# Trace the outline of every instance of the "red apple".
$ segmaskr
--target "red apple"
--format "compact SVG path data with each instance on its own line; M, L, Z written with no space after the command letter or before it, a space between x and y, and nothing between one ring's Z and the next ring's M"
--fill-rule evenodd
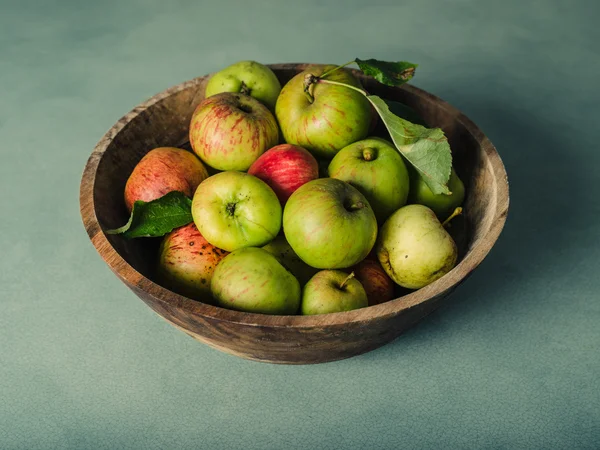
M293 192L305 183L318 178L319 174L319 168L316 160L311 153L302 147L289 144L280 144L268 150L259 157L249 168L248 173L257 177L264 181L273 189L282 205L284 205Z
M279 129L275 118L268 108L255 98L239 93L224 92L207 98L200 103L194 112L191 120L189 133L190 143L195 153L207 164L213 168L224 171L230 170L241 171L246 171L257 158L268 149L278 144L279 140Z
M198 185L208 177L207 170L199 159L192 153L186 150L172 147L160 147L152 150L145 155L135 167L127 181L124 194L125 204L130 212L135 201L140 200L147 202L157 199L172 191L180 191L189 197L192 197Z
M183 295L210 303L210 284L216 265L229 253L208 243L200 233L194 223L192 223L174 230L164 237L159 252L159 259L157 271L158 279L168 288Z
M378 260L368 257L350 269L345 270L348 272L354 271L356 279L360 281L367 294L368 302L369 306L371 306L386 302L394 298L394 283L391 279L385 272Z

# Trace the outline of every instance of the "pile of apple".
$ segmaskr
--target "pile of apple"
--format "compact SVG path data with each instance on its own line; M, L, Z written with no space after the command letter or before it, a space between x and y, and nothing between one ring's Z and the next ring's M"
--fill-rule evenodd
M371 136L377 117L365 96L342 85L314 83L308 96L304 84L307 73L317 77L336 66L314 65L294 77L282 88L272 70L261 64L245 60L214 74L206 85L206 97L194 111L188 131L192 151L164 147L151 150L134 169L125 187L125 202L130 211L136 200L150 201L177 190L192 198L193 223L175 229L164 237L159 251L157 276L162 284L183 295L234 310L271 314L318 314L347 311L394 299L394 283L408 289L418 289L440 278L456 265L458 248L442 223L464 199L464 186L453 169L449 184L452 195L434 195L416 171L410 167L390 141ZM360 87L359 81L348 70L336 70L327 79Z

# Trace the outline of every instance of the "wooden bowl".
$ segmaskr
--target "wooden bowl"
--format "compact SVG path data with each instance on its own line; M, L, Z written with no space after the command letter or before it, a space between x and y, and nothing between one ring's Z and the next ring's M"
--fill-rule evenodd
M153 281L153 268L158 239L139 239L127 240L119 236L105 234L105 230L121 226L128 218L123 199L124 186L129 175L140 159L152 148L164 146L186 147L188 143L188 127L193 110L203 98L205 85L210 75L191 80L168 89L136 107L116 123L97 144L86 165L80 186L80 205L83 222L92 243L113 272L153 310L172 324L198 340L225 352L249 359L274 363L295 364L318 363L342 359L369 351L388 343L429 313L479 265L496 241L505 223L509 202L507 176L502 162L493 145L475 124L451 105L428 93L411 85L395 88L386 87L356 71L356 75L370 93L401 102L413 108L432 126L442 127L452 147L455 167L466 186L465 214L466 232L461 261L451 272L426 287L385 303L353 311L315 316L273 316L233 311L213 306L178 295ZM270 66L283 84L308 65L304 64L279 64Z

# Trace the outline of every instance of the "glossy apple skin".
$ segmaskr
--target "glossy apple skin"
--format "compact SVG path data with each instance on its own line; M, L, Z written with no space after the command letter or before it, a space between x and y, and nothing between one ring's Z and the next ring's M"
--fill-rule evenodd
M394 298L395 285L391 278L388 276L376 258L368 257L351 268L345 270L348 272L354 272L356 279L361 282L367 296L369 306L371 306L386 302Z
M275 111L284 139L288 143L304 147L316 157L330 160L339 150L352 143L367 137L372 121L372 111L369 101L359 92L342 86L319 83L313 85L314 100L312 104L304 91L304 79L307 74L318 76L335 67L331 65L313 65L295 76L283 87L278 98ZM328 80L345 83L362 89L360 82L347 70L341 69L327 76Z
M299 308L301 296L301 290L299 282L289 271L284 268L274 256L265 250L259 248L249 247L232 252L220 262L215 271L211 284L211 290L217 305L231 309L248 312L281 315L291 315L296 314Z
M258 178L243 172L227 171L211 176L198 186L192 201L192 216L200 232L212 245L230 252L244 247L263 246L275 238L280 231L282 219L282 208L276 195L268 185Z
M322 269L338 269L350 267L365 258L373 247L377 236L377 224L374 213L363 195L356 189L343 181L331 178L322 178L306 183L293 193L286 204L283 215L283 224L285 237L297 255L310 266Z
M343 180L355 187L366 197L374 211L380 226L395 211L406 204L410 186L409 174L401 155L392 143L381 138L373 137L353 143L339 151L329 165L328 172L330 177Z
M231 170L246 171L257 158L268 149L278 144L279 138L279 130L274 116L264 105L254 98L243 94L226 92L209 97L202 101L194 111L190 124L189 136L191 146L200 159L213 168L224 171Z
M455 208L459 206L463 203L465 195L465 190L463 182L458 176L453 167L448 182L448 189L451 191L452 195L438 194L433 194L423 179L413 168L410 172L411 178L410 191L408 201L412 204L422 204L432 209L439 219L443 221L451 215Z
M183 149L168 147L160 147L152 150L146 154L134 168L126 183L124 194L124 198L127 209L131 212L134 202L138 200L148 202L159 198L172 191L179 191L191 198L199 184L208 177L207 169L197 157L192 153Z
M368 306L368 301L366 292L361 283L357 280L353 278L347 280L342 288L341 286L348 277L347 273L337 270L322 270L312 277L304 287L302 294L301 311L302 315L314 315L348 311L361 308Z
M300 259L293 250L285 238L285 236L280 235L263 247L262 248L275 256L283 266L287 268L298 280L303 287L306 284L310 278L316 274L319 270L310 266Z
M178 293L206 303L211 303L210 284L216 265L229 253L210 244L200 233L193 222L185 226L175 229L164 237L159 250L159 258L157 268L157 277L164 286Z
M209 80L206 86L205 95L207 97L224 92L243 93L257 99L272 111L274 111L277 98L281 90L281 85L278 79L272 70L268 67L255 61L240 61L229 66L214 74Z
M268 150L259 157L252 165L247 172L259 178L269 185L274 190L282 205L286 203L291 194L301 186L306 183L319 177L318 163L311 153L301 147L289 144L280 144Z

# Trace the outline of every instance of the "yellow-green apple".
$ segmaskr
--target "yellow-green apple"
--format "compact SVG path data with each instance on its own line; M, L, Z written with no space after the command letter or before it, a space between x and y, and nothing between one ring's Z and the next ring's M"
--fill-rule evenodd
M276 114L284 139L288 143L302 146L319 158L330 159L342 148L367 136L372 122L372 111L370 103L363 94L345 86L327 84L317 81L308 87L308 96L304 89L306 78L312 76L317 77L336 67L332 65L313 65L292 78L282 89L276 104ZM325 79L362 89L360 82L347 70L341 69L326 76Z
M292 194L285 206L283 216L283 225L285 237L296 254L305 262L313 267L323 269L336 269L350 267L366 257L374 245L377 235L377 223L374 213L365 197L355 188L343 181L332 178L321 178L306 183Z
M329 165L328 172L330 177L343 180L355 187L366 197L374 211L379 224L383 224L388 217L395 211L406 204L408 194L410 186L409 174L401 155L391 142L377 137L372 137L349 145L338 152Z
M410 289L419 289L437 280L447 273L455 266L457 259L457 246L452 238L442 225L432 210L424 205L406 205L390 216L381 228L376 247L376 254L382 266L386 272L398 285Z
M279 130L274 116L264 105L254 98L244 94L224 92L207 98L198 105L192 116L189 132L190 143L195 153L208 165L219 170L233 170L246 171L257 158L266 150L278 144L279 138Z
M135 201L139 200L147 202L157 199L172 191L179 191L191 198L199 184L208 177L207 169L197 157L192 153L183 149L170 147L160 147L152 150L145 155L134 168L127 181L124 192L124 198L126 206L130 212Z
M287 241L284 236L280 235L262 248L275 256L279 261L285 267L296 277L302 286L306 284L310 278L318 272L318 270L308 265L297 256Z
M272 111L274 111L276 101L281 89L281 85L278 79L272 70L268 67L255 61L241 61L231 65L212 75L207 84L205 90L205 96L207 97L224 92L240 93L252 96L264 104Z
M248 173L253 175L265 181L274 191L278 197L283 206L294 191L307 182L318 178L318 164L315 158L306 150L301 147L289 144L280 144L268 150L259 157L248 169Z
M458 176L453 167L448 182L448 189L451 191L451 195L441 194L433 194L421 176L415 170L411 168L410 173L411 178L409 198L409 203L421 204L431 208L442 221L449 217L456 207L460 206L464 200L465 194L464 184Z
M211 290L217 305L231 309L248 312L278 315L291 315L296 314L299 308L301 296L301 288L297 279L271 254L263 249L251 247L234 251L224 258L218 265L213 276L211 284Z
M200 232L208 242L217 247L231 252L240 248L265 245L276 237L280 230L282 219L282 208L276 195L268 185L258 178L243 172L225 171L212 176L208 178L198 186L192 201L192 213L193 219Z
M343 271L333 270L322 270L312 277L304 287L302 292L301 313L304 315L313 315L348 311L361 308L368 306L368 301L366 292L361 283L355 279L353 274L349 275Z
M360 281L367 295L369 306L386 302L394 298L394 283L384 270L380 264L376 257L369 256L351 268L346 270L354 272L356 279Z
M207 303L211 302L210 284L216 265L229 253L212 245L201 235L194 222L185 226L177 228L172 231L163 238L159 251L159 258L157 268L157 277L164 286L178 293Z

